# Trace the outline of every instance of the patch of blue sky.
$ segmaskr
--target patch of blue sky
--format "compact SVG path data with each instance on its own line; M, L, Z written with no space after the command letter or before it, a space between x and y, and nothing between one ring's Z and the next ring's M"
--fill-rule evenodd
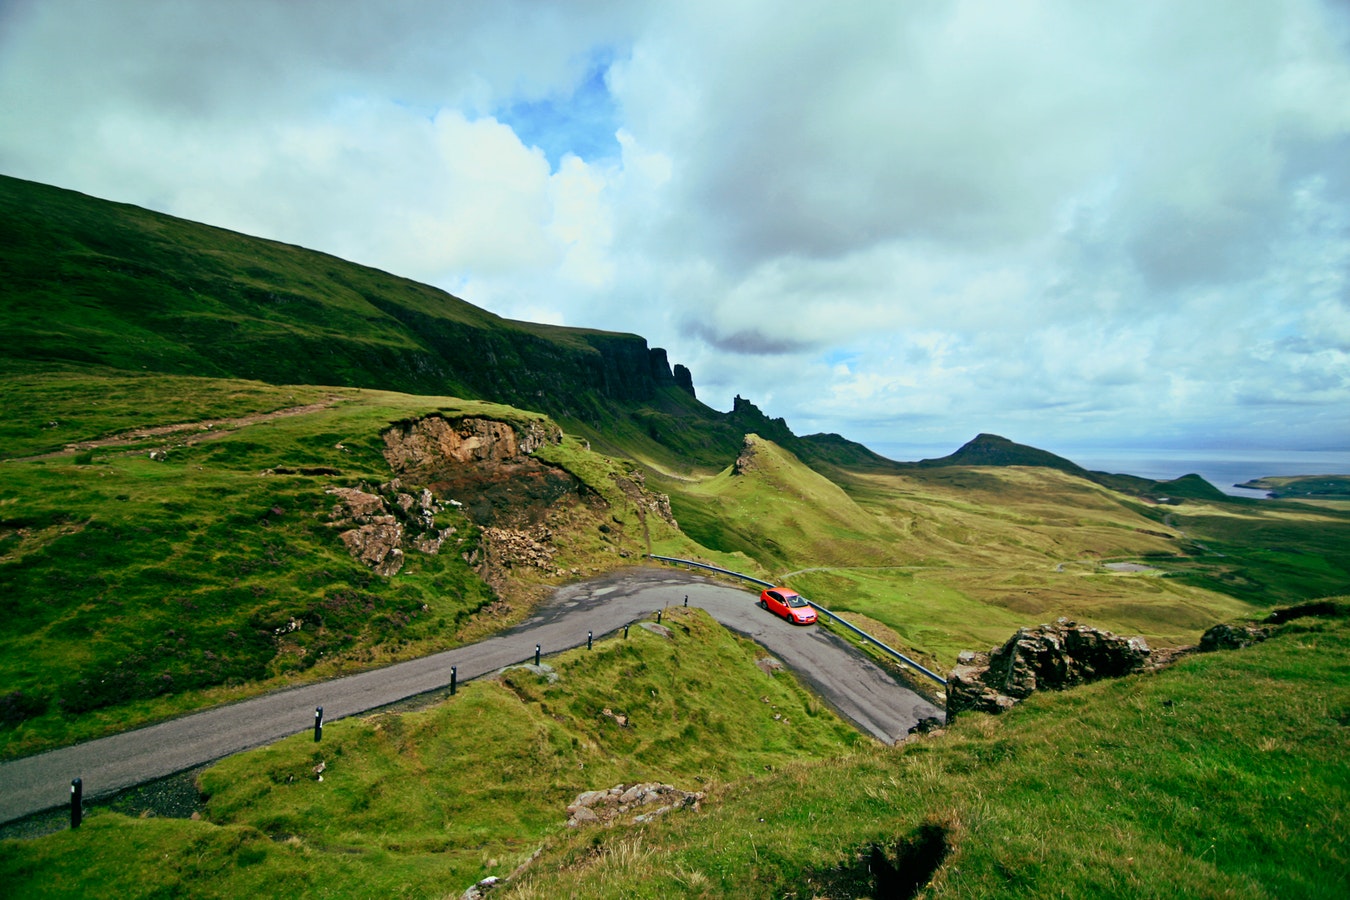
M580 80L569 93L558 93L540 98L519 100L496 111L495 118L511 127L526 146L538 147L544 152L553 171L557 171L561 160L569 153L591 162L619 156L620 148L616 135L620 127L618 109L607 83L606 76L613 59L611 52L595 54Z
M824 355L824 363L832 368L842 364L851 370L854 369L856 363L860 358L861 354L854 350L846 348L838 348L830 351Z

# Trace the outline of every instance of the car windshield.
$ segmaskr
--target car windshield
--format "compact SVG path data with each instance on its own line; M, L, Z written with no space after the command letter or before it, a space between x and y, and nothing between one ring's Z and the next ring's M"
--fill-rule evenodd
M804 607L808 605L806 601L798 595L792 594L790 595L786 595L784 599L787 605L794 608Z

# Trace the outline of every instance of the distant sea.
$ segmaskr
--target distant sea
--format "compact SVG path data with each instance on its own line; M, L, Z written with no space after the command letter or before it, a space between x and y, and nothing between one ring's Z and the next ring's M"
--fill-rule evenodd
M1042 447L1089 470L1131 475L1163 481L1194 473L1231 496L1266 498L1266 492L1239 488L1234 485L1265 476L1338 474L1350 475L1350 451L1302 451L1148 450L1066 449ZM926 458L939 458L953 453L959 447L910 444L881 444L871 447L879 454L898 461L915 461Z

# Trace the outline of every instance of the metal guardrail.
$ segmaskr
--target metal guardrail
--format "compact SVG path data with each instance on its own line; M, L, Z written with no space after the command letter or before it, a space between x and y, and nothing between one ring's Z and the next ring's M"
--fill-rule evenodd
M848 622L825 607L807 598L803 598L815 609L856 634L893 657L945 687L947 680ZM745 574L690 560L648 554L648 558L655 560L686 565L732 576L765 587L774 587L775 583L765 581Z

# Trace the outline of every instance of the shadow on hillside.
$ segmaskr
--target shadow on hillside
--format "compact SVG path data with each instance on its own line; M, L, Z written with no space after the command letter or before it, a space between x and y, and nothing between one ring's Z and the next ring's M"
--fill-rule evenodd
M924 823L909 836L897 840L891 855L880 845L873 843L849 854L845 861L829 869L804 873L803 886L814 896L837 898L854 898L869 897L875 900L910 900L927 884L951 850L947 830L938 824Z

